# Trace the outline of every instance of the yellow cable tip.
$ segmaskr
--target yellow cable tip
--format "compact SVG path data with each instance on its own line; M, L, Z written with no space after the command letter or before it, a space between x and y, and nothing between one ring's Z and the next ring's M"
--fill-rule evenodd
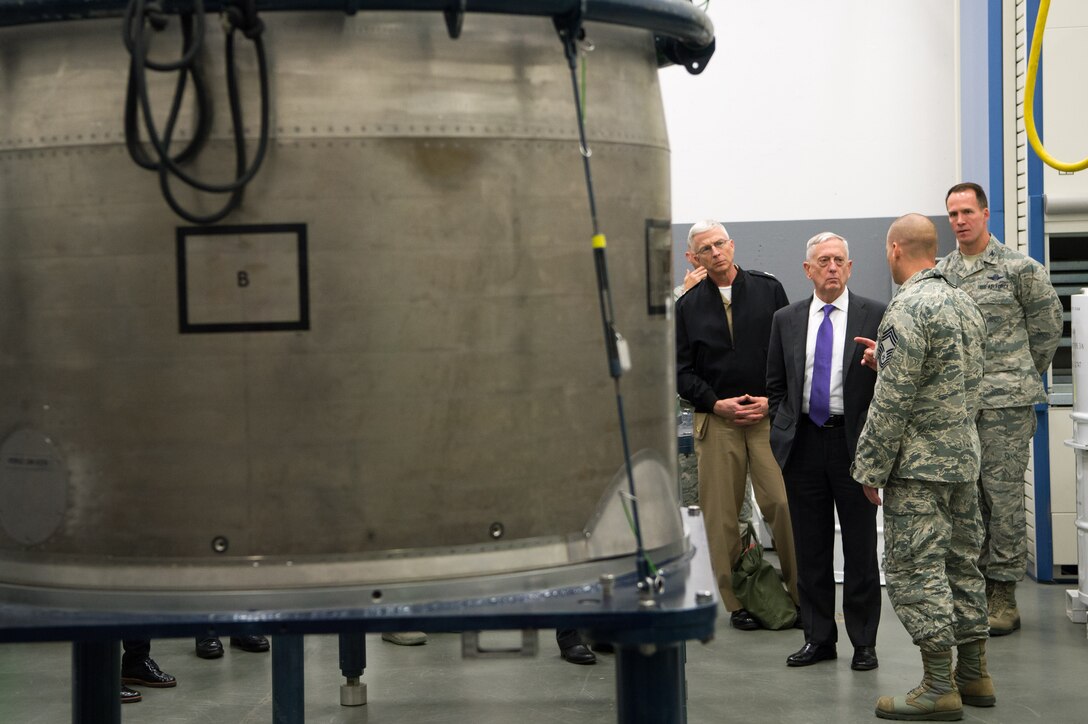
M606 238L604 234L597 234L592 237L592 244L593 248L606 248Z

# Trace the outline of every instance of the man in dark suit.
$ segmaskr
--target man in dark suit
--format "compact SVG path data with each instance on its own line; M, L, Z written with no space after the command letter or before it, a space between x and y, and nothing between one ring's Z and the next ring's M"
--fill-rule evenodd
M792 530L782 475L770 448L766 378L767 348L773 312L789 304L782 286L770 273L742 269L734 263L734 242L719 222L706 221L695 224L688 233L688 261L707 270L707 275L676 302L676 328L678 393L695 406L693 437L698 465L699 502L704 511L711 561L723 602L731 614L731 625L740 630L761 629L761 624L744 608L732 590L731 569L742 553L738 517L746 489L746 473L751 475L756 502L772 529L775 546L790 595L797 602L796 571Z
M815 287L813 296L782 309L774 315L768 353L767 384L771 420L770 444L784 475L798 558L798 585L805 636L805 646L787 658L788 666L805 666L836 657L837 627L835 619L834 542L834 511L838 509L844 557L843 611L847 632L855 650L851 665L856 671L877 668L875 645L881 606L881 596L876 544L876 509L848 473L873 394L877 373L860 363L866 347L854 337L874 338L886 305L846 291L852 265L846 240L827 231L808 240L804 271Z

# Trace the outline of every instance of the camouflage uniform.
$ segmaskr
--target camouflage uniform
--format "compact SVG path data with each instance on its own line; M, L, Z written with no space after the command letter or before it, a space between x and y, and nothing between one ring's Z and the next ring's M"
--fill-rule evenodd
M698 504L698 475L697 460L693 448L689 448L686 452L682 451L679 455L679 473L682 505L689 506Z
M1049 367L1062 334L1062 306L1042 264L1007 247L991 236L986 247L970 269L957 249L936 267L975 300L984 314L987 327L986 359L979 416L976 421L981 444L980 503L985 532L980 566L988 580L1017 582L1023 578L1027 563L1023 488L1031 441L1037 425L1033 405L1047 401L1041 375Z
M906 281L890 303L878 331L876 355L880 369L868 417L860 437L851 475L860 483L884 489L885 571L889 597L900 620L922 652L946 651L954 645L988 637L984 579L976 566L983 531L975 487L979 469L980 447L974 424L983 370L985 322L978 306L934 269L923 270Z

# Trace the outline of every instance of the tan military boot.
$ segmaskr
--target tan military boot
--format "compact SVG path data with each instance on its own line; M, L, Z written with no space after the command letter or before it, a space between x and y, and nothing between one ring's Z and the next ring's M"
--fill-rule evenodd
M896 720L921 721L953 721L963 719L963 710L960 695L953 677L951 650L936 652L922 652L924 672L921 684L904 696L883 696L878 699L875 713L878 718Z
M988 621L991 636L1000 636L1010 634L1022 627L1015 597L1016 581L993 581L993 588L992 593L988 599Z
M988 674L985 649L987 644L984 638L958 646L955 680L963 704L978 707L992 707L997 702L992 677Z

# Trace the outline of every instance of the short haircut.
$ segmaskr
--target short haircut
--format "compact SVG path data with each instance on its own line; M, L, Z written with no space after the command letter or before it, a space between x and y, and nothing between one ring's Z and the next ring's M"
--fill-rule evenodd
M833 239L837 239L843 242L846 253L846 257L849 258L849 245L847 240L843 237L832 232L822 232L809 239L806 243L806 260L810 257L814 248L820 244Z
M938 241L937 228L929 218L921 214L912 213L900 217L894 221L889 230L888 241L897 243L908 258L933 260L936 256Z
M688 251L692 250L692 242L695 236L709 231L716 228L720 228L728 240L730 238L728 232L721 223L710 219L707 219L696 223L690 229L687 238Z
M979 209L988 209L988 204L987 197L984 191L980 185L972 182L964 182L955 185L949 189L946 195L946 206L949 197L954 193L973 191L979 204Z

